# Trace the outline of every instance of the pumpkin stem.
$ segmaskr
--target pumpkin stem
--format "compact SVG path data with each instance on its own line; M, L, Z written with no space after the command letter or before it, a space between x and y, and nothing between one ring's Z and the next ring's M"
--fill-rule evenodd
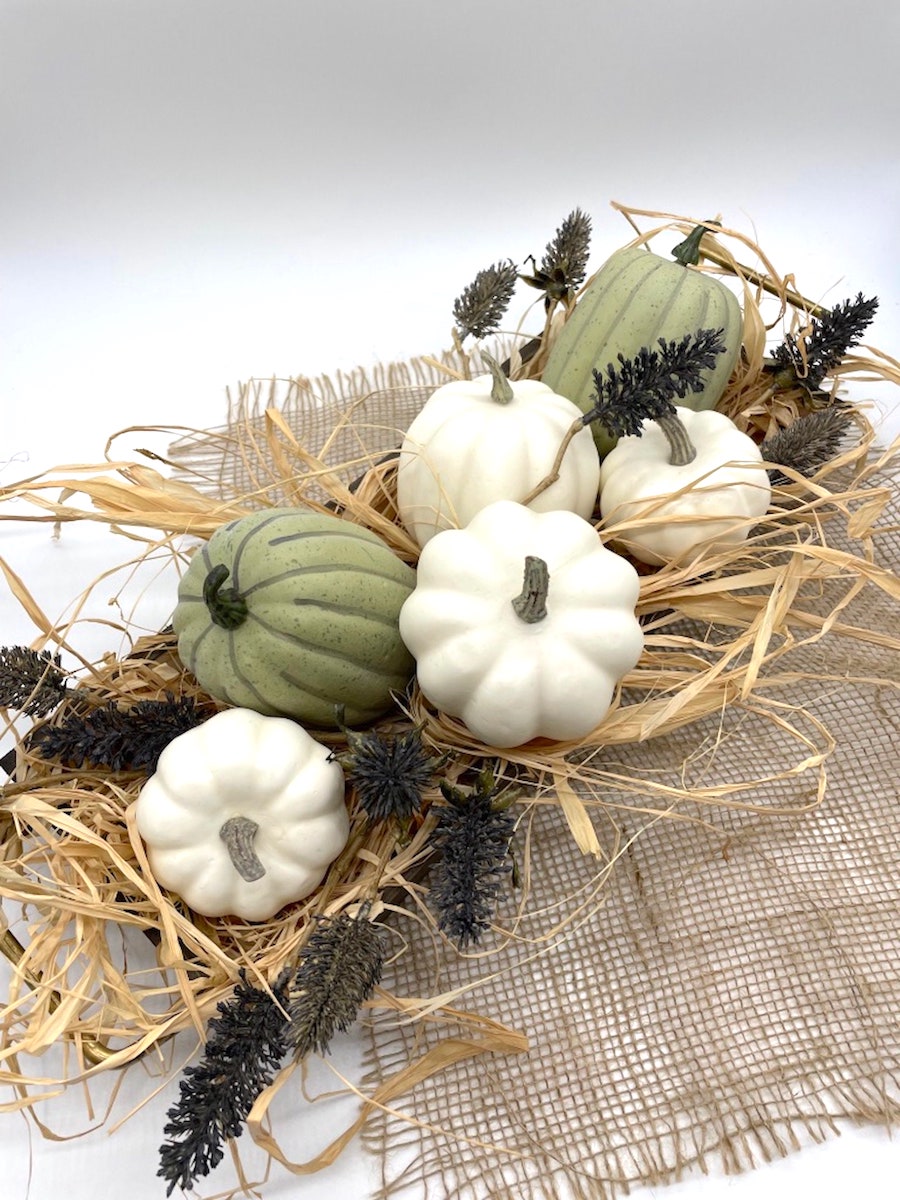
M491 392L491 398L493 402L504 405L510 403L514 397L513 389L509 380L496 360L483 350L480 355L488 367L493 377Z
M250 818L243 816L236 816L228 819L220 828L219 835L224 842L237 872L246 882L253 882L267 874L253 847L253 842L260 826Z
M697 225L685 239L672 249L672 255L682 266L698 265L700 257L700 246L702 238L712 226L720 226L721 222L714 220Z
M512 605L518 617L528 624L536 623L544 619L547 615L546 603L549 584L549 575L547 563L539 557L530 555L525 558L523 585L521 593L511 601Z
M227 630L232 630L240 626L247 619L248 607L244 599L235 588L223 589L223 585L230 573L229 568L223 564L219 564L209 572L203 584L202 597L209 611L210 617L213 623Z
M685 426L677 415L657 417L656 422L668 440L670 448L669 464L675 466L687 465L696 458L696 449L691 441Z

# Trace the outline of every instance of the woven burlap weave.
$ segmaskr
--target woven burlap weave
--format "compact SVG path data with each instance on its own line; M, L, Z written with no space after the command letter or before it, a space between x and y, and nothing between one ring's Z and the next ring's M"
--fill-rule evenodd
M558 808L539 804L527 813L514 844L531 889L523 910L512 887L497 916L502 930L486 939L483 953L460 956L413 915L395 922L406 948L389 966L384 985L397 996L426 997L458 991L452 1004L526 1032L531 1048L523 1055L475 1057L433 1076L396 1104L397 1113L373 1115L364 1137L383 1165L381 1196L426 1195L444 1200L490 1197L608 1197L634 1183L673 1180L692 1164L735 1172L830 1134L839 1118L891 1124L900 1114L900 656L873 645L831 635L790 655L799 682L778 696L822 721L836 738L824 804L789 817L758 810L812 805L816 783L802 774L740 795L741 806L682 807L662 819L619 807L596 824L615 866L579 854ZM775 727L741 708L646 743L617 748L604 765L682 786L774 776L796 758L796 745L780 741ZM394 1014L372 1018L369 1070L373 1086L447 1036L447 1024L402 1021ZM225 491L245 492L254 478L223 437L180 449L188 465L203 467ZM413 391L371 397L365 408L389 448L421 397ZM900 615L896 603L869 587L853 602L849 623L896 636ZM287 405L292 422L314 446L334 421L335 409L300 398ZM895 571L900 563L900 511L896 503L879 524L878 560Z
M397 960L386 986L403 996L476 984L461 1004L524 1030L531 1040L528 1055L466 1062L424 1083L403 1110L427 1129L383 1117L370 1129L370 1141L384 1161L384 1195L396 1194L412 1182L434 1197L606 1197L625 1184L676 1179L691 1163L735 1172L827 1135L838 1117L888 1124L900 1116L900 658L832 637L791 657L794 668L813 677L782 696L822 720L836 737L825 802L812 812L788 818L712 806L701 813L703 824L616 814L627 849L619 856L600 903L561 942L537 957L527 939L485 958L460 959L411 926L409 952ZM614 754L619 769L669 782L732 782L788 763L791 749L750 716L726 716ZM531 894L517 936L537 938L590 890L596 864L573 855L571 837L557 810L543 808L531 833ZM372 1076L379 1080L443 1031L384 1021L372 1028ZM854 622L874 630L897 631L898 606L869 590L855 607ZM750 804L803 804L812 800L812 785L802 778L744 795ZM833 680L841 674L882 680L868 685ZM881 550L900 563L897 533ZM513 895L498 919L508 926L516 909Z

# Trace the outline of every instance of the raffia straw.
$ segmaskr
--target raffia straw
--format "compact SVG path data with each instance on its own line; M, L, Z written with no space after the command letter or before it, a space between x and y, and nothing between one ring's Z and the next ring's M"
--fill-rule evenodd
M900 601L900 582L877 559L888 487L871 479L895 463L900 444L875 455L873 430L861 409L855 413L856 441L808 481L793 474L743 544L643 572L638 611L645 625L645 650L600 726L578 742L537 742L501 753L478 742L459 721L433 708L415 685L383 731L420 727L426 743L451 757L453 778L491 761L504 777L528 785L518 811L523 848L518 913L528 908L532 817L552 805L573 834L573 852L593 859L597 868L578 894L560 897L532 951L547 954L604 903L606 881L626 848L618 817L701 822L714 805L782 816L804 812L821 801L835 736L820 720L783 699L798 676L790 651L830 634L898 651L900 639L853 625L851 602L866 587ZM5 788L0 818L0 896L26 905L31 935L27 946L6 945L18 962L11 994L1 1013L0 1063L19 1092L8 1108L34 1107L48 1087L134 1061L183 1029L200 1031L243 969L263 986L295 960L319 913L337 914L375 895L381 920L391 914L398 890L438 937L417 876L428 855L433 816L428 809L402 845L388 826L369 827L354 795L349 796L352 831L348 849L313 896L261 923L199 918L155 883L132 817L141 777L64 768L36 759L20 744L16 782ZM478 368L455 349L438 358L329 380L252 381L233 402L230 427L214 432L173 430L185 442L235 457L250 485L235 494L222 493L221 479L201 470L188 481L183 458L142 453L141 463L110 456L95 464L79 464L0 489L0 499L21 502L0 520L101 523L143 546L139 557L169 554L177 571L188 551L182 537L205 538L225 522L267 505L302 505L340 514L377 532L405 561L415 564L418 548L397 520L395 462L383 459L383 447L399 444L403 429L372 426L364 403L381 388L418 395L452 372L465 376ZM799 387L774 397L762 367L768 331L785 322L800 330L814 309L745 234L723 228L702 240L709 271L735 279L743 292L745 353L719 406L759 441L808 410L810 397ZM471 1054L524 1050L523 1036L485 1017L458 1011L459 994L402 998L381 991L370 1008L448 1023L448 1039L364 1100L359 1120L311 1163L294 1163L267 1126L272 1099L294 1076L283 1071L251 1113L250 1132L271 1157L299 1175L333 1160L372 1109L388 1107L425 1075ZM733 731L725 717L760 721L794 749L789 767L723 785L701 783L688 769L681 787L624 772L615 764L614 747L666 735L709 717L718 728L697 754L726 753ZM212 713L219 706L183 671L170 635L135 639L127 655L84 664L84 688L100 703L189 694ZM37 645L54 644L76 652L77 614L57 628L33 600L24 581L4 564L5 582L38 629ZM320 445L310 446L294 420L312 393L325 401L356 389ZM867 348L851 354L834 379L900 383L900 363ZM41 1053L62 1039L72 1048L72 1069L64 1080L37 1082L19 1068L19 1055ZM158 977L134 977L115 952L123 928L155 945ZM698 222L690 218L619 207L643 243L664 231L684 232ZM806 803L792 806L748 800L754 789L806 774L811 780ZM540 352L523 364L510 342L514 374L537 375L566 317L558 311L542 329ZM597 528L603 541L622 551L647 517ZM849 531L857 552L837 551L828 539L834 529ZM501 945L522 936L517 918L496 933ZM181 470L176 480L156 469L175 462ZM338 439L356 449L335 461ZM638 217L663 223L641 234ZM844 682L838 669L822 686ZM491 948L480 951L490 972ZM322 738L339 747L340 734Z

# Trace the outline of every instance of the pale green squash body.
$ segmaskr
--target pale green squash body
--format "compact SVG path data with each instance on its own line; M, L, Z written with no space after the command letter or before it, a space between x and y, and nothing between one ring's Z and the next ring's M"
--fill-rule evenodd
M703 373L704 391L690 394L678 402L697 411L714 408L724 391L741 350L743 316L736 296L717 279L638 247L627 247L613 254L590 282L551 349L541 380L555 392L573 401L585 413L596 401L593 370L604 371L610 363L618 366L618 355L631 358L643 348L656 349L660 338L678 340L703 328L724 329L725 352L718 356L715 367ZM592 427L600 455L605 455L616 442L596 421Z
M392 705L392 693L404 689L415 666L398 633L399 610L415 585L415 573L375 533L340 518L298 509L275 509L254 514L222 526L195 555L180 584L173 622L180 658L202 686L218 700L267 715L287 716L318 727L336 727L336 706L343 706L346 725L362 724L385 713ZM211 572L224 567L229 571L221 592L235 593L246 608L246 618L232 629L215 622L205 591Z

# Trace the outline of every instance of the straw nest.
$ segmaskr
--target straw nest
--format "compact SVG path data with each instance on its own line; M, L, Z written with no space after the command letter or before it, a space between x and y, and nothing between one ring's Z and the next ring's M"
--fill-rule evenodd
M319 914L337 914L371 902L370 918L383 921L403 904L430 922L422 877L435 817L427 806L399 840L391 823L371 826L350 792L351 840L317 892L262 923L200 918L155 883L132 818L143 775L63 768L31 754L24 741L26 721L8 719L18 737L17 765L0 807L0 894L26 910L29 938L25 947L4 927L4 950L18 965L2 1017L4 1073L19 1088L18 1106L31 1104L41 1091L19 1058L64 1043L68 1079L130 1063L186 1028L202 1031L217 1002L228 996L241 969L260 986L268 986L297 955ZM658 737L726 709L751 712L794 746L793 762L771 778L808 773L810 806L821 801L834 732L781 697L793 677L790 650L831 633L897 650L900 643L855 626L846 613L861 589L877 588L900 600L900 581L878 562L879 519L891 493L882 480L892 452L875 453L872 429L862 409L854 409L852 443L809 479L788 471L789 483L775 487L771 509L742 545L692 562L643 570L638 611L647 638L645 651L601 725L579 743L535 743L501 753L477 742L462 724L432 709L414 686L383 730L420 728L425 742L448 757L447 773L455 779L488 761L503 775L526 785L518 809L551 804L571 829L573 854L596 855L599 879L615 865L617 808L676 819L702 820L704 805L743 805L743 793L761 781L679 788L617 773L608 748ZM346 518L378 532L406 562L416 563L416 546L399 524L394 504L394 466L368 438L356 404L347 405L324 444L310 445L278 408L257 411L245 401L225 434L254 483L239 494L212 494L202 480L164 474L143 462L107 461L26 481L1 493L30 503L37 511L20 520L101 522L141 544L136 560L166 555L175 573L183 568L193 544L230 519L271 503L337 507ZM801 386L775 393L762 364L772 329L802 331L812 311L751 240L736 230L704 239L704 269L741 281L745 351L719 407L760 440L807 412L811 399ZM218 706L182 668L170 633L138 638L126 656L83 665L70 706L192 696L211 714ZM846 379L900 381L899 364L876 350L852 353L830 379L835 388ZM7 583L41 630L36 647L76 651L76 629L50 627L22 581L5 567ZM470 1018L469 1052L519 1046L514 1035L487 1015ZM133 968L121 945L123 928L145 935L159 968L155 976ZM513 374L538 376L559 321L546 324L539 353L525 365L513 352ZM692 225L686 218L626 211L626 217L662 221L640 237ZM415 1013L431 1006L378 991L369 1004ZM457 345L434 370L464 376L473 366ZM335 460L339 433L354 436L360 452ZM628 529L599 527L603 541L619 546ZM837 533L853 541L853 551L835 548ZM392 428L386 438L396 444L403 429ZM260 1119L250 1125L265 1143ZM340 747L340 733L325 738Z

